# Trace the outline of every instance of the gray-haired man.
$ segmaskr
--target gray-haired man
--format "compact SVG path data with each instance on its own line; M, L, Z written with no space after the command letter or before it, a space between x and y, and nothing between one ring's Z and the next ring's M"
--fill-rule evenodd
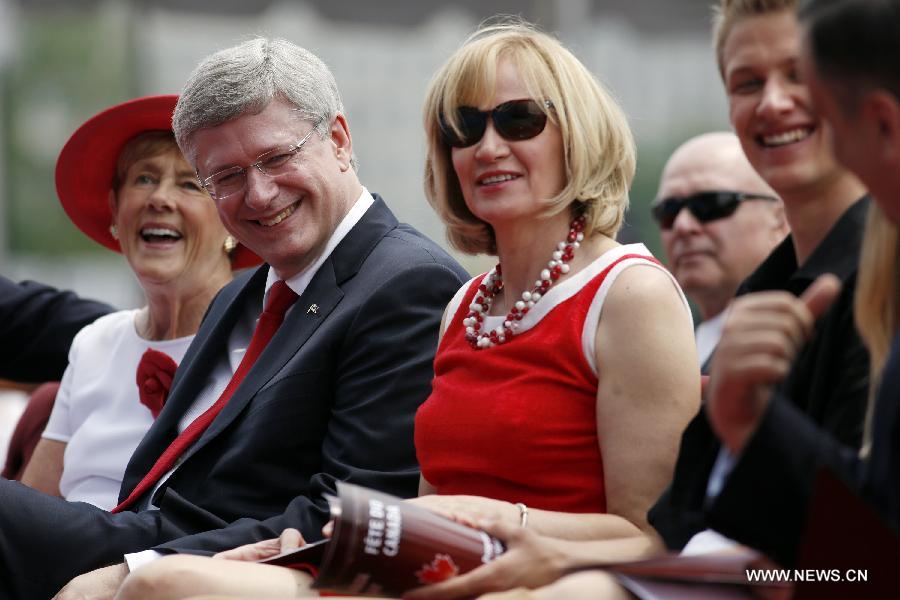
M285 527L297 527L307 539L316 539L329 514L322 493L333 492L336 480L348 480L403 496L415 496L418 477L412 434L414 411L428 394L440 317L445 304L468 276L433 242L396 220L382 200L361 186L355 170L350 132L335 81L325 65L312 54L286 41L257 39L210 56L192 73L175 111L173 125L179 144L211 195L228 230L269 264L239 277L217 296L179 369L165 408L132 457L125 475L117 514L44 496L10 482L0 481L0 591L11 597L46 597L75 575L121 560L123 554L156 547L161 551L214 551L279 535ZM240 366L243 354L253 355L254 326L265 301L282 294L299 297L251 367ZM110 597L128 570L122 563L76 578L59 597ZM203 414L213 415L208 426L199 426Z

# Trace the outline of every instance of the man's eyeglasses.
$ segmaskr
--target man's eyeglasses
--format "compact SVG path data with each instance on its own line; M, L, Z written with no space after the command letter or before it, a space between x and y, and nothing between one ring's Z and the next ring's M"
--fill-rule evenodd
M246 189L247 171L252 168L256 168L260 173L270 177L279 176L289 171L292 162L315 131L321 122L321 118L298 143L287 147L275 148L259 156L254 163L245 167L234 166L219 171L203 179L200 179L200 183L215 200L220 201Z
M760 194L726 191L702 191L686 197L672 197L663 199L655 203L651 209L654 218L663 230L671 229L681 209L686 207L699 222L704 223L728 217L734 213L742 201L755 200L778 201L776 197Z
M548 115L534 99L522 99L505 102L488 111L480 111L474 107L462 106L455 111L459 132L455 131L451 124L441 115L440 126L446 143L451 147L464 148L476 144L484 135L489 117L493 122L495 130L505 139L511 141L527 140L538 135L544 130ZM549 100L544 100L544 107L550 109L553 105Z

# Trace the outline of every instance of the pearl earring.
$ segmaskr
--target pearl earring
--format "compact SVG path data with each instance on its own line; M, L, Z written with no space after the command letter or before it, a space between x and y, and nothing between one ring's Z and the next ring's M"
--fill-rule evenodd
M118 240L118 234L117 227L114 223L109 226L109 231L111 235L114 239Z
M224 241L223 246L224 250L226 254L231 254L237 246L237 242L235 238L231 235L227 235Z

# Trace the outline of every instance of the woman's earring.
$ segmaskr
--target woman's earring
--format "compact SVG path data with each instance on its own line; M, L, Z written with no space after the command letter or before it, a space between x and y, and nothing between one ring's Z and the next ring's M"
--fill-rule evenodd
M109 231L111 235L114 239L118 240L118 234L117 227L114 223L109 226Z
M237 246L237 240L230 234L226 236L224 241L223 246L225 253L230 255L234 250Z

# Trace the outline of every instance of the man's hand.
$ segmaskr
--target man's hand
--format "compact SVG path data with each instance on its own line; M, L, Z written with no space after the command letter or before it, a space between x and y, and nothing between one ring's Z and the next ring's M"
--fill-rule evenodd
M279 538L275 538L241 546L236 548L218 553L212 558L255 562L302 546L306 543L299 531L289 527L283 531Z
M129 572L127 566L123 563L95 570L76 577L57 593L53 600L108 600L112 599Z
M840 281L831 274L820 276L799 299L785 292L759 292L738 298L732 303L720 341L713 356L707 396L707 413L714 431L733 454L738 454L757 427L771 397L771 386L782 380L788 373L797 354L812 334L815 320L825 312L840 291Z

